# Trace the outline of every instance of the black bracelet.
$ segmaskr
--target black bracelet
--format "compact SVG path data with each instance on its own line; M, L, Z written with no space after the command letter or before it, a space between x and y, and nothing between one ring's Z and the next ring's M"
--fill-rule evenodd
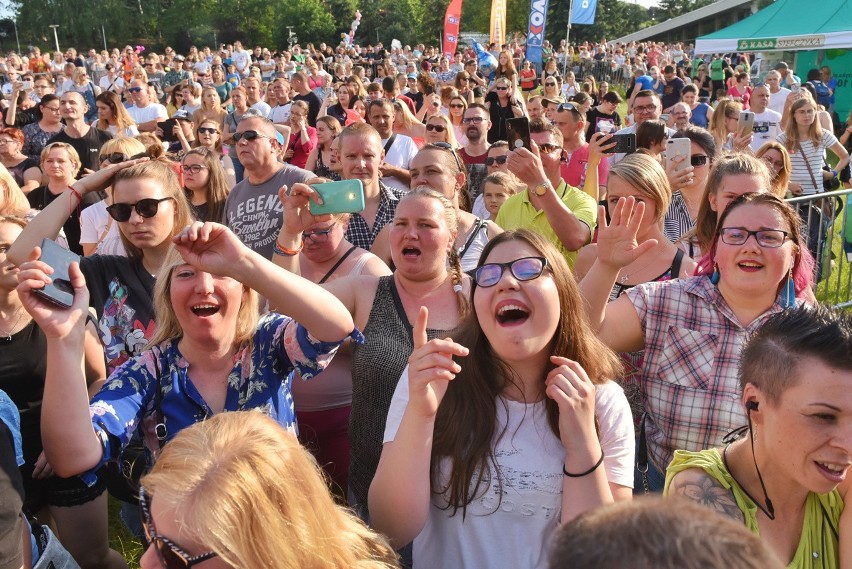
M578 478L586 476L590 474L600 467L604 460L605 455L602 449L600 460L598 460L596 464L586 471L578 474L573 474L568 472L563 464L563 472L564 476L572 478Z

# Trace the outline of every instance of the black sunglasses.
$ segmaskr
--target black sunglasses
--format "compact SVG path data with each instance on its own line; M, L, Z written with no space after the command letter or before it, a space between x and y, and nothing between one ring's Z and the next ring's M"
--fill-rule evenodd
M439 133L443 133L446 129L446 127L442 125L429 124L425 124L425 129L428 131L435 131Z
M703 166L708 163L709 157L706 155L691 155L690 162L693 167Z
M474 280L477 285L483 288L488 288L496 285L502 277L507 267L516 280L521 281L527 281L535 279L539 277L548 265L547 259L543 257L525 257L506 263L491 263L485 264L477 268L474 274Z
M238 142L243 139L250 141L256 140L258 138L264 138L271 139L272 137L258 132L253 130L246 130L248 131L234 133L233 138L234 142Z
M486 166L494 166L495 162L499 165L502 165L506 163L508 158L508 154L495 157L487 157L485 161Z
M139 501L142 517L143 534L146 547L153 544L158 557L164 569L185 569L217 556L216 552L212 551L196 556L191 556L175 543L169 539L157 534L151 513L149 499L144 489L140 486Z
M129 157L123 153L117 153L103 154L99 156L100 162L104 162L106 161L112 164L117 164L126 161L146 157L148 156L147 152L143 152Z
M218 134L219 132L216 128L212 127L199 127L198 130L199 133L214 134Z
M125 222L129 220L134 209L142 218L153 218L158 212L159 204L164 201L174 199L173 197L165 197L160 199L148 198L140 200L134 204L122 203L116 203L106 207L107 211L114 220L120 222Z

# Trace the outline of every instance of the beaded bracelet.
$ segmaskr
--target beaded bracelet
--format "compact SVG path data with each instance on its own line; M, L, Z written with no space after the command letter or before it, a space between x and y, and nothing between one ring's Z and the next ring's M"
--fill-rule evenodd
M278 255L291 257L297 255L303 249L304 243L302 242L298 248L294 250L289 249L280 245L277 239L273 246L273 252Z
M601 456L597 463L588 470L584 472L577 474L573 474L568 472L563 464L563 472L564 476L572 478L578 478L586 476L590 474L600 467L604 460L605 455L602 448Z

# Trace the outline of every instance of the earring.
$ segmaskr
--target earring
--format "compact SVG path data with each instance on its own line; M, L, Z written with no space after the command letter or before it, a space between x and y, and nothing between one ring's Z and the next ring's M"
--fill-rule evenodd
M718 269L718 265L714 263L714 271L711 275L710 278L710 282L714 285L718 285L720 278L720 274Z
M786 309L788 308L795 309L797 305L795 286L792 273L792 265L788 273L788 277L782 289L780 303L782 307Z

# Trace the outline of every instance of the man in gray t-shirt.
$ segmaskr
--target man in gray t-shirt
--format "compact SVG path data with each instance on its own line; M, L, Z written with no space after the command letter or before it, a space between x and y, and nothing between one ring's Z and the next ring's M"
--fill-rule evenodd
M268 119L250 116L246 113L238 126L235 147L239 159L245 167L245 179L234 187L226 201L224 223L251 249L269 259L273 257L273 247L281 227L283 207L278 198L278 191L283 186L291 187L296 183L304 183L315 177L314 173L277 161L278 144L273 125Z

